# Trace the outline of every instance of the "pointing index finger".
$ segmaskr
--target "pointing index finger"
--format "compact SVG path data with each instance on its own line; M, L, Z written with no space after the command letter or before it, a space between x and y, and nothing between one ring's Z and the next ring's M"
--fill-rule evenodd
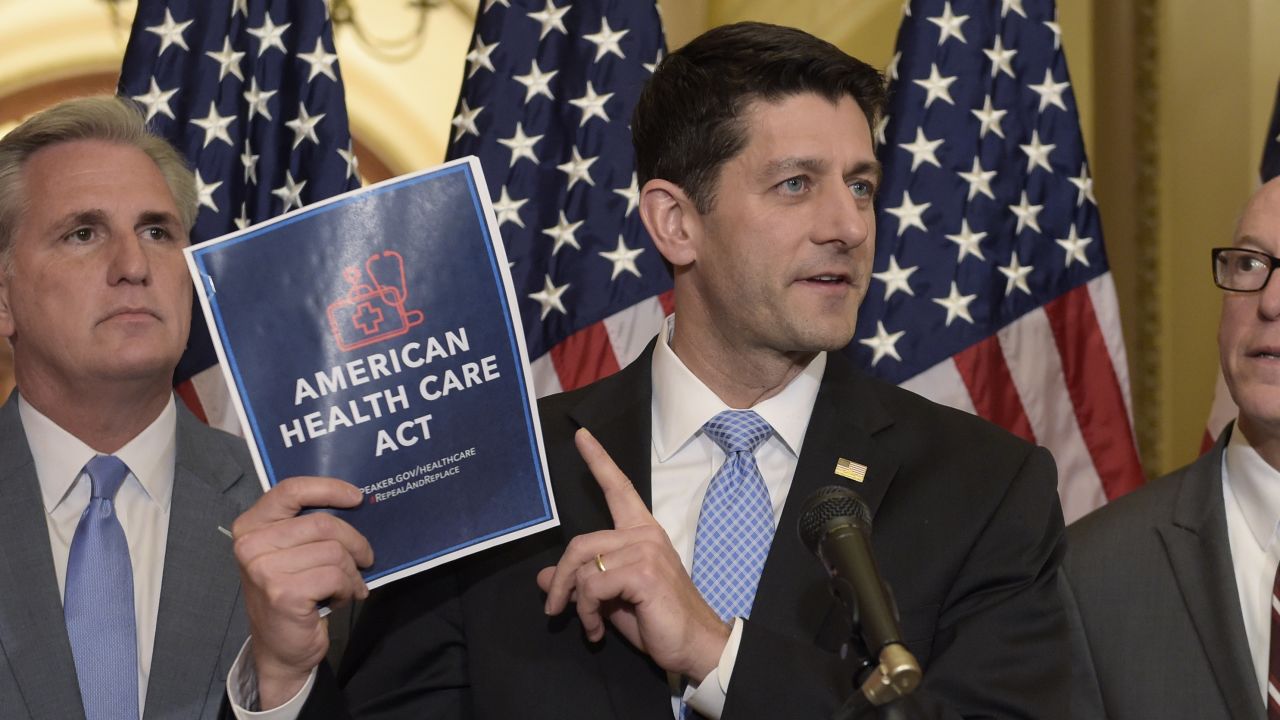
M575 434L575 445L604 494L615 528L624 528L647 524L654 522L652 515L629 479L614 462L602 446L586 428L580 428Z

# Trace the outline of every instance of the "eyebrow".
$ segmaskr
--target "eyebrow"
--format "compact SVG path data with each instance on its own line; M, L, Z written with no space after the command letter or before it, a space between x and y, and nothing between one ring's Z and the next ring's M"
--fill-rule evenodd
M786 172L797 170L803 170L814 173L819 173L827 168L829 164L826 160L812 157L787 157L768 162L760 174L767 178Z
M873 160L871 161L865 161L857 164L847 176L853 176L870 175L874 176L874 180L877 187L880 185L883 178L883 165L878 161Z
M97 208L71 212L59 219L54 225L58 228L82 225L104 226L109 224L107 213L103 210ZM144 211L139 216L134 227L159 224L168 225L179 225L179 219L172 213L164 211Z
M179 220L174 214L163 211L144 211L139 217L137 224L138 226L159 224L166 225L179 225Z
M106 212L100 209L91 209L76 211L68 214L59 219L55 226L60 227L79 225L103 225L107 224L107 217Z
M817 174L829 168L829 162L825 159L809 157L788 157L768 162L762 171L761 176L767 179L786 172L801 170ZM872 175L878 186L883 176L883 169L881 163L874 160L859 162L845 174L845 178L867 175Z

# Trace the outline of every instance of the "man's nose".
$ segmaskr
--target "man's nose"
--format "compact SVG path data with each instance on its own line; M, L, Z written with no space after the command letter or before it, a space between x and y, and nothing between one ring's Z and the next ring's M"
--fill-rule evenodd
M113 285L123 282L134 284L146 284L149 280L149 258L142 239L131 228L127 231L114 231L109 246L110 257L109 274L109 282Z
M824 189L822 221L818 228L817 241L822 242L836 241L850 247L856 247L866 242L874 234L874 214L868 201L864 206L848 187L842 183L834 183Z

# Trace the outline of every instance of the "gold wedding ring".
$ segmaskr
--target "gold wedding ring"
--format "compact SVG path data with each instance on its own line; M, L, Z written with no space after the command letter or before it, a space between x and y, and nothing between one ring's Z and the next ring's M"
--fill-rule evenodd
M606 572L606 567L603 561L602 555L598 553L595 557L595 563L601 573Z

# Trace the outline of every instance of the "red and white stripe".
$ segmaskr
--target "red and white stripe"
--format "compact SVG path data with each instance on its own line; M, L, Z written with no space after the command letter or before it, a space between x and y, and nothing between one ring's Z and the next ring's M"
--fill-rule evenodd
M907 381L903 386L931 399L976 414L1052 451L1058 466L1060 498L1068 522L1141 485L1143 475L1132 430L1128 376L1115 290L1110 275L1105 274L1013 322L996 334Z
M1268 666L1267 697L1267 714L1268 720L1280 720L1280 659L1280 571L1277 571L1273 586L1270 617L1271 621Z
M572 335L543 356L531 363L536 395L540 397L581 387L613 373L636 359L661 328L665 317L673 311L673 294L669 291L659 296L652 297L625 309Z
M195 375L189 380L178 385L174 390L193 413L205 423L236 435L242 435L241 427L231 395L220 365L215 364Z

